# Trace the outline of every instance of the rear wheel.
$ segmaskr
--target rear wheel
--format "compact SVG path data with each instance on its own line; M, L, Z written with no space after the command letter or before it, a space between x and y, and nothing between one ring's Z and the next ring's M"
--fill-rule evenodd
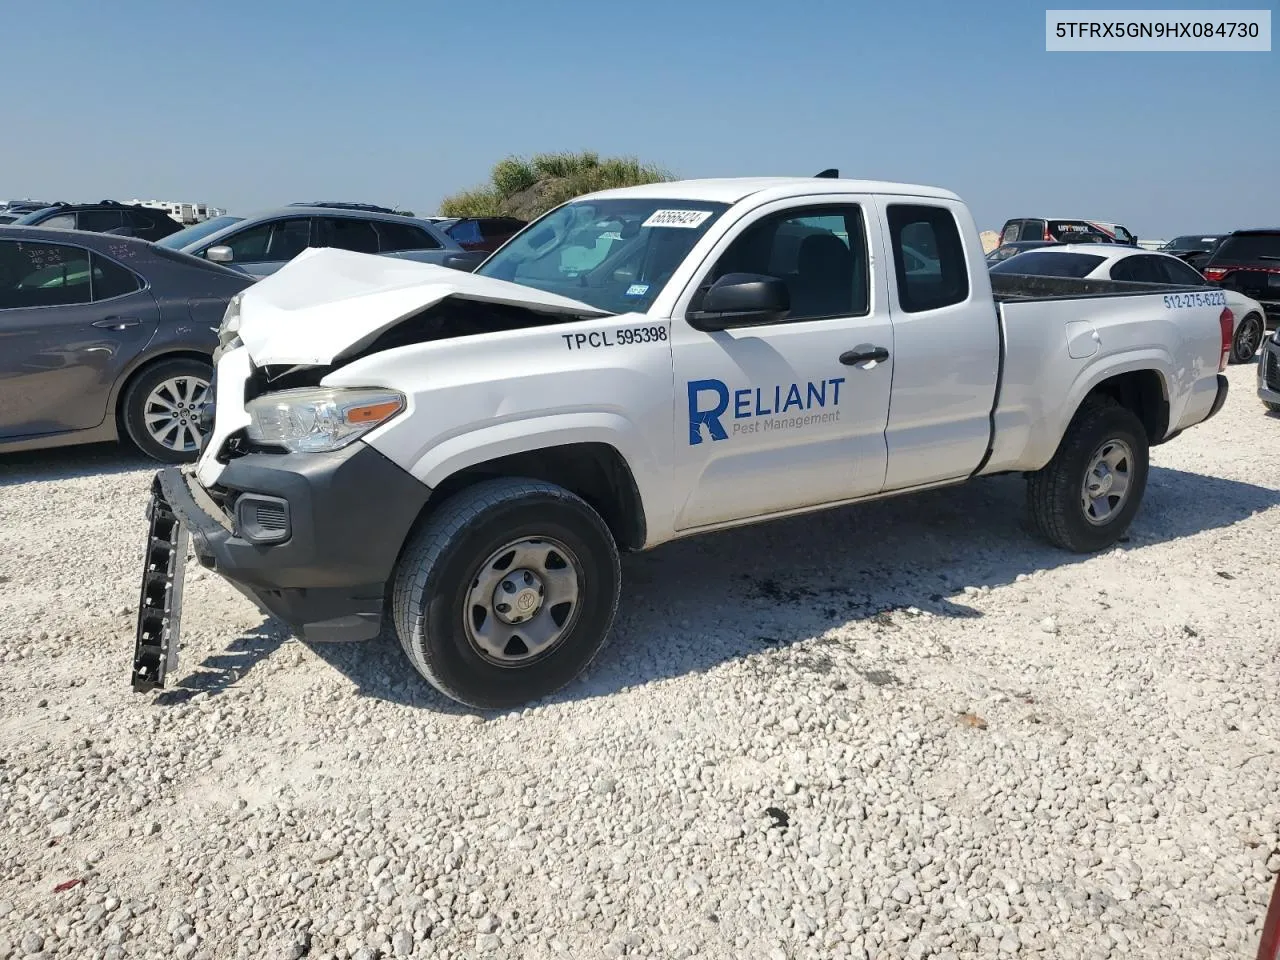
M1271 401L1264 401L1263 402L1266 408L1271 412L1280 413L1280 403L1276 403Z
M1263 318L1255 313L1251 313L1242 320L1236 330L1232 343L1230 357L1230 362L1236 364L1247 363L1252 361L1263 341L1265 330Z
M1096 552L1114 544L1128 529L1144 495L1149 465L1149 448L1144 426L1133 412L1108 398L1093 398L1086 401L1071 422L1052 460L1029 478L1028 495L1033 521L1039 532L1058 547L1075 552Z
M125 431L136 446L151 458L168 463L188 462L198 457L202 434L198 425L200 409L205 401L212 375L211 364L188 358L174 358L160 361L144 369L127 388L122 402L122 417Z
M554 693L585 670L605 645L616 611L620 589L619 555L615 542L600 516L575 494L555 485L521 478L484 481L452 497L412 536L397 566L391 606L397 634L411 663L433 686L454 700L477 708L503 708L522 704Z

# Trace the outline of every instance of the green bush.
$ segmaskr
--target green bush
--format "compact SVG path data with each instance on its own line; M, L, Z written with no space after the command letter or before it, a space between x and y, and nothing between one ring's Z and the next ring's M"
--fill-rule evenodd
M531 220L557 205L578 196L600 190L670 180L674 177L662 168L630 157L601 159L595 151L537 154L530 158L508 157L498 162L491 172L490 183L449 196L440 204L440 214L451 217L482 216L511 216Z

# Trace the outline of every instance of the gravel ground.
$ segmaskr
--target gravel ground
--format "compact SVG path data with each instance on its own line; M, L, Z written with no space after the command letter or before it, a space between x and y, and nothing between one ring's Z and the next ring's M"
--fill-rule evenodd
M623 609L614 641L592 675L549 702L507 714L471 714L433 694L390 641L312 648L288 638L218 578L189 571L178 689L137 697L127 687L149 465L109 447L6 458L0 473L0 957L210 958L539 957L1252 957L1280 855L1280 679L1272 607L1280 574L1269 553L1280 535L1280 420L1264 415L1247 366L1230 370L1234 393L1220 417L1156 451L1147 500L1124 547L1085 560L1033 542L1023 530L1023 484L1011 478L726 533L626 559Z

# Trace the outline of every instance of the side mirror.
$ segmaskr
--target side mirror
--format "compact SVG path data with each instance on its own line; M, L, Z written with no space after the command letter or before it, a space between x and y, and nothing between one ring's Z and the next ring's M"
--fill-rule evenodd
M756 326L782 321L790 311L789 289L784 280L767 275L744 273L730 273L719 278L706 292L698 310L689 312L687 320L694 328L705 331L716 331L742 326Z
M218 245L210 247L205 253L205 256L209 261L217 263L230 263L234 261L234 256L232 248L226 245Z
M474 271L489 255L486 251L465 251L467 252L449 254L444 259L442 265L448 268L468 272Z

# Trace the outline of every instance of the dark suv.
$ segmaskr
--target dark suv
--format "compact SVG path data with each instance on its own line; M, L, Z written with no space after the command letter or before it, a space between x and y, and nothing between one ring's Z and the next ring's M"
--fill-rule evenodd
M69 229L136 237L153 242L180 231L183 227L165 212L137 205L125 205L111 200L93 204L56 204L27 213L12 222L12 226L35 226L58 229Z
M1264 308L1269 326L1280 324L1280 228L1237 230L1227 236L1215 250L1201 272L1209 283L1238 292L1259 302Z

